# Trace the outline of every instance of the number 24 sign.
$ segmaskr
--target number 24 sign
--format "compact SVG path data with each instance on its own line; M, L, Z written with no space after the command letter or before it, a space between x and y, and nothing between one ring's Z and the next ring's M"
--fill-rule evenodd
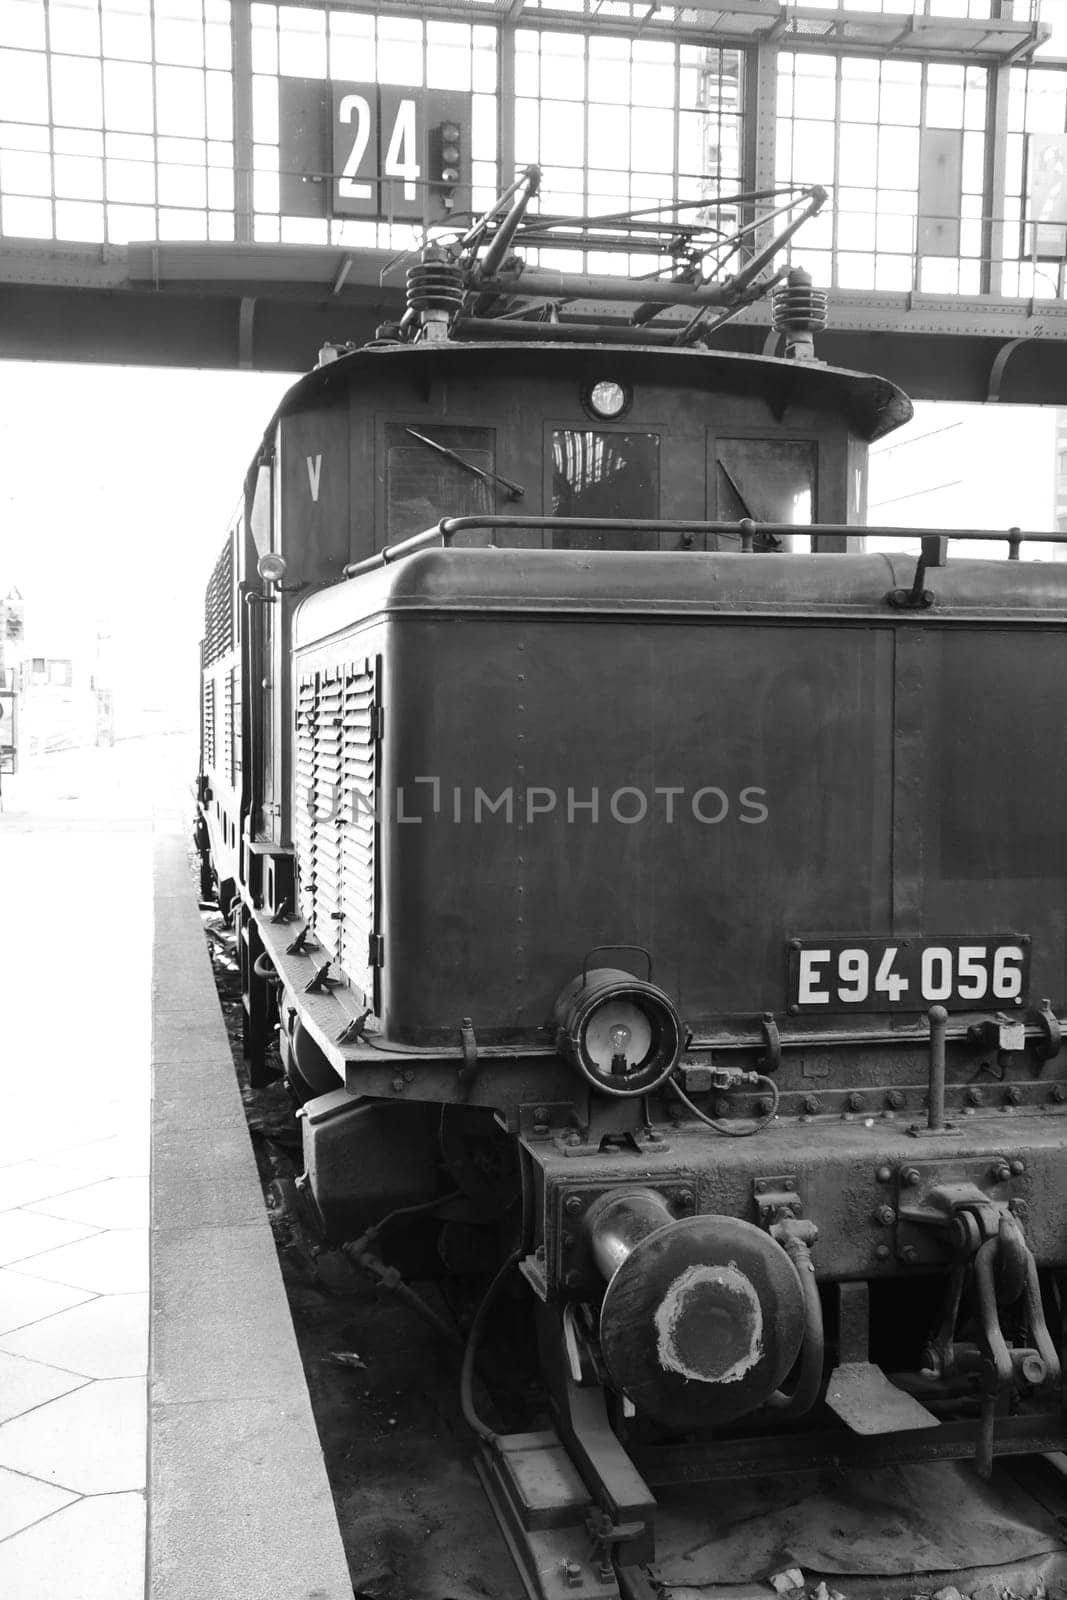
M417 88L400 88L375 84L332 84L333 212L337 214L421 219L427 208L427 188L434 175L429 169L429 130L433 117L440 114L436 96Z

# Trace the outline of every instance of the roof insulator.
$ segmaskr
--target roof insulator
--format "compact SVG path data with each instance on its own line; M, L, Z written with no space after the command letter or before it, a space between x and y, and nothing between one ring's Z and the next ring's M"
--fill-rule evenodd
M785 282L774 289L772 296L772 325L775 331L785 333L785 356L790 359L805 361L814 360L814 333L825 327L827 320L827 293L813 287L811 276L801 268L792 268Z

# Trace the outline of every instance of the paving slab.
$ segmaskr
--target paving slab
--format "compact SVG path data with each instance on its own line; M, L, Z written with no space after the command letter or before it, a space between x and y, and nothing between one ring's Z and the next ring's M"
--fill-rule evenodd
M77 1494L23 1474L0 1468L0 1542L31 1526L77 1499Z
M54 1399L80 1386L86 1380L69 1370L62 1370L36 1359L0 1348L0 1424L21 1416Z
M141 1377L89 1382L0 1426L0 1465L89 1496L145 1488L145 1380Z
M0 1543L0 1594L7 1600L144 1600L145 1584L143 1563L145 1504L142 1494L124 1493L88 1497L68 1505Z
M5 1352L91 1379L143 1376L147 1369L148 1319L148 1293L135 1294L105 1294L0 1337L0 1357Z
M55 1284L20 1273L17 1268L0 1268L0 1335L22 1328L54 1313L85 1302L93 1297L91 1291L79 1290L67 1285Z
M148 1289L147 1228L128 1228L98 1231L90 1237L83 1237L70 1244L19 1260L19 1270L28 1275L99 1293L133 1293ZM39 1221L51 1221L55 1219L40 1217ZM64 1224L74 1229L76 1224Z

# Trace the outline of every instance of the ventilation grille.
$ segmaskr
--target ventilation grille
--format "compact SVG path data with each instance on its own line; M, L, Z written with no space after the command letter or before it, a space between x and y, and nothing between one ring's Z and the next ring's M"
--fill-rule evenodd
M223 682L223 714L222 739L224 771L228 783L232 786L234 781L234 730L233 707L233 671L227 673Z
M233 647L233 607L232 603L233 571L232 542L228 537L210 579L206 593L203 650L203 665L208 666Z
M237 664L230 671L230 695L232 738L232 781L235 787L239 786L243 771L242 750L242 689L239 668Z
M305 675L298 683L296 718L295 834L301 905L324 952L337 963L368 1004L375 1005L376 869L379 729L376 702L377 661L371 659Z
M202 702L202 738L203 764L206 771L215 769L216 751L215 728L215 679L205 679L203 683Z

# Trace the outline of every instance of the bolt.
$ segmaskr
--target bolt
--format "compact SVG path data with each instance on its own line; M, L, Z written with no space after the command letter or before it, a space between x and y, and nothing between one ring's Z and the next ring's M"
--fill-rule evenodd
M1025 1221L1029 1215L1029 1207L1027 1202L1022 1199L1012 1199L1009 1203L1008 1209L1011 1214L1021 1221Z
M764 1116L768 1115L773 1111L775 1103L773 1099L769 1096L760 1096L756 1103L756 1108L759 1115Z
M790 1003L787 1008L790 1015L795 1015L799 1014L800 1008L798 1004L794 1003Z
M979 1086L970 1086L966 1091L966 1100L968 1105L976 1107L981 1106L984 1102L985 1097L983 1089Z
M895 1210L890 1206L886 1204L879 1205L875 1212L875 1219L881 1226L890 1226L895 1222L896 1218Z
M820 1101L817 1095L810 1094L805 1097L803 1103L803 1109L806 1114L813 1115L817 1113L820 1109Z
M1013 1085L1006 1090L1004 1095L1005 1103L1012 1106L1017 1106L1022 1103L1023 1097L1022 1090L1017 1086Z
M892 1178L892 1170L888 1165L884 1165L877 1168L875 1176L877 1181L881 1183L889 1183Z
M547 1125L550 1120L550 1109L546 1106L535 1106L533 1114L533 1120L535 1124L542 1124Z
M791 1191L795 1188L795 1184L793 1178L785 1178L783 1181L783 1189L786 1191Z
M849 1111L858 1112L865 1108L865 1098L863 1094L857 1091L853 1091L848 1095L847 1103Z
M1000 1160L990 1169L990 1175L993 1181L997 1183L1005 1182L1011 1177L1010 1168L1005 1160Z
M308 1189L310 1181L308 1173L302 1173L295 1178L295 1186L298 1191L302 1192Z
M907 1187L915 1187L920 1181L920 1172L914 1167L907 1167L901 1170L900 1176L902 1184Z
M583 1202L581 1197L575 1193L567 1197L564 1203L564 1207L565 1213L569 1216L576 1216L583 1210Z
M583 1583L580 1564L576 1561L568 1559L563 1562L563 1573L568 1588L582 1587Z
M672 1101L667 1108L667 1112L669 1119L673 1122L677 1122L683 1119L684 1113L684 1108L677 1101Z
M756 1180L754 1186L756 1194L760 1194L765 1191L766 1185L764 1180Z
M918 1252L915 1246L911 1245L907 1245L901 1250L900 1255L905 1264L915 1264L919 1258Z
M581 1144L582 1140L581 1134L576 1130L571 1129L563 1137L564 1144L571 1147Z
M1025 1162L1017 1158L1010 1161L1010 1171L1012 1176L1021 1176L1025 1171Z
M1063 1104L1067 1099L1067 1087L1061 1084L1055 1084L1052 1088L1051 1093L1051 1097L1054 1102L1058 1104Z
M392 1078L391 1085L394 1092L399 1093L403 1091L405 1087L404 1079L399 1076Z
M890 1255L890 1248L886 1243L880 1243L875 1250L875 1255L878 1260L883 1261L888 1259Z
M644 1136L647 1142L651 1144L660 1144L664 1142L664 1135L649 1127L646 1131Z
M576 1243L575 1238L572 1234L564 1233L561 1238L561 1250L564 1252L572 1251Z
M717 1117L725 1117L729 1115L732 1110L730 1101L727 1096L719 1096L714 1103L714 1112Z
M897 1089L891 1089L886 1096L886 1103L889 1108L896 1110L903 1108L906 1104L906 1097L904 1093Z
M680 1210L686 1211L694 1209L695 1199L693 1192L687 1189L682 1189L677 1194L675 1198L676 1207Z

